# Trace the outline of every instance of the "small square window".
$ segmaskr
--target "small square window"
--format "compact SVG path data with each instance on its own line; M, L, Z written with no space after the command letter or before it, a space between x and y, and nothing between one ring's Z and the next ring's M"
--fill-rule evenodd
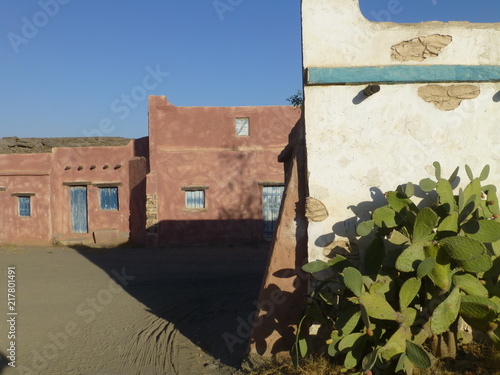
M236 118L236 136L249 136L249 118Z
M190 191L186 191L186 208L193 209L204 209L205 207L205 191L203 190L194 190Z
M99 190L100 202L100 206L101 210L119 210L118 191L118 187L100 187Z
M18 208L19 216L24 217L30 217L31 215L31 197L29 196L19 196L18 199Z

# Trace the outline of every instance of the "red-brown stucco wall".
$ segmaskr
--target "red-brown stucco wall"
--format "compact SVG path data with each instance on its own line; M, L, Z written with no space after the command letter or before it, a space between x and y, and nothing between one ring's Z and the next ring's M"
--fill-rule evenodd
M58 242L70 244L117 244L126 242L132 237L136 240L144 242L144 214L146 162L144 157L135 157L136 146L132 141L125 146L75 147L53 148L51 153L29 154L0 154L0 206L2 210L0 217L0 243L45 245ZM87 186L88 222L88 233L79 234L72 233L70 191L71 186ZM118 186L119 210L100 210L99 189L100 184ZM31 194L31 217L20 217L18 210L17 196L11 194Z
M220 240L262 240L262 184L284 183L283 166L277 161L277 157L287 143L289 132L299 118L301 112L289 106L259 107L177 107L169 103L165 97L151 96L149 100L149 130L150 138L151 174L148 178L148 194L158 196L158 243L166 243ZM192 186L206 186L206 210L189 210L185 208L185 191L180 189ZM249 136L235 136L235 118L249 117Z
M51 216L50 207L50 182L49 175L50 155L3 155L0 159L0 203L1 210L0 219L0 243L13 243L21 239L27 244L47 243L50 239L51 232L50 227ZM12 194L31 194L31 217L19 217L18 206L18 197Z

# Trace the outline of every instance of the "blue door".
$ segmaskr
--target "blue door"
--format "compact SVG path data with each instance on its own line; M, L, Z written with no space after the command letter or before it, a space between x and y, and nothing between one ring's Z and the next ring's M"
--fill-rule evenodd
M71 209L72 225L72 233L88 233L87 200L87 187L74 186L70 188Z
M263 226L264 224L263 233L265 239L272 239L275 231L280 209L283 194L284 190L284 186L263 186Z

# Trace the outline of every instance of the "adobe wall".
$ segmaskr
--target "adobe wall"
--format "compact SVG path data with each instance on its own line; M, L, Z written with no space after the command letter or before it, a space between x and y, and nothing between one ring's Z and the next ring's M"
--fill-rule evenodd
M95 242L114 243L123 243L128 241L130 224L130 161L133 157L134 149L133 141L126 146L75 148L53 148L52 177L53 194L54 198L52 206L53 216L54 239L60 242L81 242L85 244L91 244ZM70 185L75 186L80 184L87 186L88 222L88 234L71 234L71 222ZM119 210L101 211L99 197L99 184L114 184L118 185Z
M51 185L49 177L50 154L42 155L3 155L0 159L0 205L1 209L0 218L0 243L13 243L21 239L27 244L46 244L50 242L51 230L50 189ZM12 194L31 194L31 217L20 217L18 213L18 197Z
M46 153L0 154L0 206L2 210L0 217L0 243L39 245L47 245L52 243L98 245L114 245L127 242L129 238L137 243L144 243L145 218L144 211L145 199L146 159L141 156L134 157L134 153L139 149L144 154L148 152L142 139L139 144L130 141L124 146L80 147L54 147ZM71 219L70 186L87 186L88 222L88 233L80 234L72 233ZM114 185L118 186L119 210L100 210L99 189L100 184ZM18 210L18 195L27 195L31 197L31 211L29 217L20 217Z
M466 180L463 165L468 164L477 175L486 163L491 166L490 183L500 184L499 162L500 156L498 121L500 113L500 51L498 47L500 24L483 24L430 22L418 24L373 23L366 20L360 12L358 0L302 0L303 32L303 64L306 71L304 97L309 195L323 203L328 212L326 220L309 223L309 260L322 258L324 249L334 241L348 239L356 243L355 229L359 220L368 219L368 211L384 200L383 193L409 181L416 183L421 179L434 176L433 161L439 161L448 176L459 165ZM368 97L362 93L369 84L379 84L380 91Z
M284 183L283 168L276 158L286 144L289 131L299 118L300 112L289 107L177 107L169 103L166 98L151 96L149 100L149 124L151 163L151 173L148 177L149 226L158 223L160 243L224 240L262 240L262 183ZM185 192L181 189L190 186L206 186L206 210L185 210ZM235 132L235 118L250 117L250 136L236 137Z

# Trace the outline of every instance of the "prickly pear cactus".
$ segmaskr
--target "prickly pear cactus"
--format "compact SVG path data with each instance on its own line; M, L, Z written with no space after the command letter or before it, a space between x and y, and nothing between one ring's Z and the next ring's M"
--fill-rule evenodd
M366 250L363 267L359 270L350 265L346 259L340 256L325 262L319 259L302 267L314 278L317 272L329 269L334 276L329 279L318 279L316 288L310 297L310 303L300 323L295 347L292 351L299 365L299 358L307 346L306 335L301 327L306 321L319 323L322 330L329 333L326 339L327 351L331 356L343 356L345 370L361 370L365 373L382 374L403 371L410 375L415 367L427 368L432 366L433 357L426 348L430 348L435 356L456 353L456 344L464 335L457 334L458 322L464 321L474 329L484 331L500 349L500 210L496 187L484 183L491 169L487 165L476 178L469 167L465 168L471 183L456 192L453 187L459 171L458 167L448 179L443 178L440 164L435 162L435 179L425 178L418 185L420 199L423 193L435 198L432 205L419 208L414 199L417 184L407 183L386 194L387 205L372 211L372 219L359 223L357 230L358 236L372 236L373 242Z

